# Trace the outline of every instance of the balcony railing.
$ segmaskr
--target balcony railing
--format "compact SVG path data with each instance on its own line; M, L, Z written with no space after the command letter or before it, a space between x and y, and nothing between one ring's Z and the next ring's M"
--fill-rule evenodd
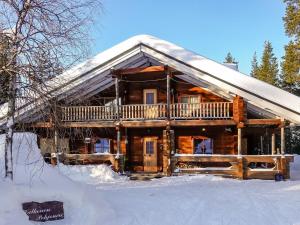
M75 121L114 121L118 119L118 112L120 120L162 120L167 118L167 104L153 104L149 105L143 104L136 104L134 105L123 105L119 106L119 111L115 105L109 106L78 106L62 107L62 121L70 122ZM186 103L176 103L170 105L170 119L228 119L232 118L232 102L207 102L203 103L196 103L192 104Z

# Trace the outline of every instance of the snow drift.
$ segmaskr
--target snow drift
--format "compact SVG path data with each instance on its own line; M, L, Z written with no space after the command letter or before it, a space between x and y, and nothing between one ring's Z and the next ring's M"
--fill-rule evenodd
M220 225L231 224L248 225L252 224L263 225L267 224L286 225L300 225L300 156L295 156L295 162L291 166L291 180L282 182L259 180L236 180L204 175L173 177L167 177L150 181L130 181L124 178L120 177L107 166L66 166L60 165L59 169L43 162L36 143L36 135L28 133L15 135L13 149L15 179L13 183L0 178L0 225L29 225L36 224L29 221L26 214L22 210L21 203L29 201L36 201L40 202L52 200L64 201L65 216L64 220L49 222L54 225L96 225L100 224L107 225L155 225L160 224L185 225ZM0 136L0 157L1 175L3 175L4 145L4 135Z
M91 188L83 184L75 183L63 174L55 167L44 163L36 142L37 138L35 134L29 133L15 133L13 141L14 180L13 183L3 179L4 173L4 147L5 135L0 135L0 164L1 168L0 191L1 195L0 208L0 225L21 225L34 224L28 220L27 215L23 212L21 204L24 202L33 201L41 202L55 200L64 202L65 214L65 219L62 221L51 222L51 224L85 224L94 225L99 224L99 219L105 219L110 212L112 211L110 207L101 197L95 200L92 192L88 191ZM105 210L98 211L96 205L101 205ZM103 196L100 192L98 196Z

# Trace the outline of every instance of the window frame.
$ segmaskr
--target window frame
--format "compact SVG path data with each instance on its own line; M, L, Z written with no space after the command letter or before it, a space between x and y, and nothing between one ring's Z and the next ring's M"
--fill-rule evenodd
M196 103L191 103L191 98L194 97L198 97L199 103L201 103L202 97L201 95L193 95L183 94L185 95L180 95L179 98L179 103L188 104L194 104ZM184 103L182 102L182 98L186 98L187 96L188 100L188 103Z
M103 154L111 154L111 140L108 138L96 138L94 145L94 153ZM99 140L100 140L100 144L101 144L100 149L100 150L98 153L96 150L96 144L99 144L99 143L96 142ZM108 142L108 146L105 146L103 143L102 145L102 140L107 140ZM103 150L105 151L102 151Z
M154 101L153 105L154 104L157 104L157 89L144 89L143 92L143 104L151 105L152 104L148 104L146 103L147 97L147 93L153 93Z

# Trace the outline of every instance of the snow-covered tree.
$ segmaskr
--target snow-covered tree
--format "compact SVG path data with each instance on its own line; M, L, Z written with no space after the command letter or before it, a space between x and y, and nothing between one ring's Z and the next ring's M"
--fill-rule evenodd
M46 93L48 89L44 81L50 77L59 74L63 70L68 68L87 56L90 39L88 35L93 16L100 11L100 0L27 0L17 1L13 0L11 1L0 1L0 31L9 31L10 45L9 59L5 63L0 69L0 74L8 74L8 80L4 82L8 84L7 99L8 105L6 135L5 158L5 163L6 177L13 178L12 157L12 142L15 129L15 121L16 99L24 101L35 101L42 98L45 104L50 104ZM4 44L1 38L0 47Z

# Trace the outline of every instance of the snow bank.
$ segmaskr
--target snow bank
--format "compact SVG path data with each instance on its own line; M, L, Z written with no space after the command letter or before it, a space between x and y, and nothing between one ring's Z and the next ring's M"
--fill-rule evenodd
M99 221L107 218L113 211L109 205L104 201L101 193L97 193L99 198L94 199L94 194L87 185L75 183L67 177L62 174L56 167L44 163L36 142L37 136L31 133L16 133L14 136L13 150L14 170L14 180L12 184L9 180L3 180L4 170L4 146L5 136L0 134L0 165L1 169L0 190L1 195L0 206L0 225L32 225L33 223L29 221L27 215L23 212L21 204L28 201L36 201L41 202L55 200L64 202L65 218L63 221L50 222L54 225L58 224L79 225L83 224L94 225L99 224ZM100 211L97 206L104 207Z
M60 165L59 169L43 163L36 142L36 136L29 133L24 134L16 134L14 140L15 179L14 184L0 178L0 225L27 225L38 224L29 221L21 206L22 202L56 200L64 202L65 214L64 220L50 222L44 224L59 225L118 225L122 224L139 225L147 225L166 224L179 225L183 224L192 225L218 225L231 224L248 225L252 224L263 225L267 224L286 225L295 225L300 224L300 157L295 155L295 162L291 164L291 181L280 182L259 180L237 180L205 175L167 177L150 181L129 181L121 178L107 166L66 166ZM0 166L4 168L3 159L4 137L0 135Z
M60 164L59 167L59 171L70 178L70 179L84 183L91 184L98 184L108 182L118 182L127 180L127 177L122 177L120 176L112 170L110 166L104 164L98 165L76 165L76 166Z

